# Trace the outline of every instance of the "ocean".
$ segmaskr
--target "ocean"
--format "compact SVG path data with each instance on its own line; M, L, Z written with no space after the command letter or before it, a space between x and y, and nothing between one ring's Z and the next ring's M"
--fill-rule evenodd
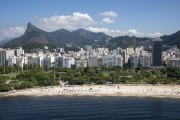
M0 120L180 120L180 99L168 98L162 98L140 97L112 97L105 96L101 97L87 96L56 96L36 97L32 97L19 96L15 97L6 97L0 98Z

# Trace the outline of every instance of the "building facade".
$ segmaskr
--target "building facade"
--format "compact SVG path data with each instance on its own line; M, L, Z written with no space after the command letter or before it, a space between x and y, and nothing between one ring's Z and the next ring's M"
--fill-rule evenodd
M159 38L157 38L153 40L152 49L152 66L162 66L162 40Z

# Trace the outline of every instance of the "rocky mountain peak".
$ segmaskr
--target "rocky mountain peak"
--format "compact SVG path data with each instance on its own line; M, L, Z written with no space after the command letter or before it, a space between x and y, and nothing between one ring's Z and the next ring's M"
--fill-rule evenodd
M31 32L33 30L39 29L30 22L27 24L27 27L26 32Z

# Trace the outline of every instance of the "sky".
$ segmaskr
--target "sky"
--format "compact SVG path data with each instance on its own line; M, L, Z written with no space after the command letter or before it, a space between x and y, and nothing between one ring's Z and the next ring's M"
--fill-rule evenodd
M0 40L5 38L9 38L21 36L25 32L28 22L29 22L43 30L51 32L60 29L66 29L72 31L81 28L95 32L103 32L114 37L119 36L127 35L131 36L144 37L158 37L164 35L168 35L176 32L180 30L180 0L0 0Z

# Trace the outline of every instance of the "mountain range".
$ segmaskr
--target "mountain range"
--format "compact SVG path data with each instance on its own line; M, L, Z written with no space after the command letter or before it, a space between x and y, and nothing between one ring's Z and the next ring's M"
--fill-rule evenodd
M72 31L73 32L63 29L51 32L47 32L38 28L30 23L28 23L27 28L24 34L18 38L14 39L7 43L2 46L5 47L12 48L16 47L21 46L25 49L40 48L44 47L42 46L47 46L51 48L54 47L60 47L73 46L84 47L85 44L89 45L94 43L98 41L102 41L111 39L112 37L105 34L101 32L97 33L91 32L84 29L80 29Z
M114 37L109 36L104 33L101 32L97 33L89 31L84 29L80 29L72 31L69 31L64 29L60 29L56 31L50 32L48 32L38 28L29 22L27 25L27 29L23 35L17 38L11 39L7 41L2 41L1 47L8 48L13 48L21 46L24 48L22 49L29 50L39 48L44 48L42 47L47 46L50 48L62 47L67 48L73 48L73 50L77 50L77 47L83 47L86 45L92 45L95 47L107 47L111 49L114 49L118 47L125 48L132 46L138 46L142 45L144 46L148 46L152 43L152 38L145 38L147 37L142 38L133 36L121 36L113 38ZM178 48L180 48L180 31L177 32L171 35L165 35L161 37L164 45L169 45L174 46L172 45L177 45Z
M165 35L160 38L163 39L163 44L170 46L177 45L178 48L180 48L180 31L177 31L177 32L171 35Z

